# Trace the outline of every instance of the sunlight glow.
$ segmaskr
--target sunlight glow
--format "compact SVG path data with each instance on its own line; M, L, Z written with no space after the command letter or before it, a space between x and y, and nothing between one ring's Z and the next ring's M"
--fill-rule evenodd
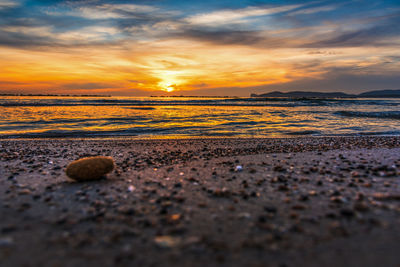
M168 92L172 92L176 90L176 84L175 84L171 82L160 82L159 85L162 91Z

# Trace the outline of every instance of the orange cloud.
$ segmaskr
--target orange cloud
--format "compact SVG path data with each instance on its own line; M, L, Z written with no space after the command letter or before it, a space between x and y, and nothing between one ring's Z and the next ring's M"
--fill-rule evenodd
M384 50L372 47L331 49L323 52L302 48L267 48L238 45L225 45L186 39L171 38L166 40L152 41L133 41L110 45L63 47L50 47L46 50L32 49L0 48L0 92L75 93L138 94L155 94L165 92L174 92L216 88L217 95L219 88L233 87L247 88L286 83L299 79L323 77L329 68L352 68L359 73L368 73L370 68L377 71L399 68L399 63L395 61L388 65L386 58L393 54L393 50L389 49ZM244 91L243 95L248 95L248 91Z

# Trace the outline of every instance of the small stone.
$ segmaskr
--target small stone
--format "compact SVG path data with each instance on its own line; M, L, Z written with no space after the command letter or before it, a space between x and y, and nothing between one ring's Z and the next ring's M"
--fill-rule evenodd
M122 214L129 215L133 215L135 214L135 210L134 208L127 205L122 205L117 208L117 211Z
M367 204L363 202L358 202L354 204L353 208L356 210L361 212L365 212L369 210L369 208Z
M382 193L374 193L373 196L374 199L382 201L389 200L400 200L400 194L396 194Z
M279 165L277 165L273 167L273 171L278 172L285 172L286 170L283 166Z
M27 195L31 194L31 191L28 189L23 189L19 191L18 194L21 195Z
M273 206L264 206L264 210L267 212L272 213L277 213L277 208Z
M311 190L307 193L311 196L315 196L318 195L317 191L313 190Z
M67 176L77 181L96 180L102 178L106 174L110 172L114 169L114 160L110 157L98 156L96 157L89 157L80 159L72 162L67 166L66 171Z
M239 213L237 217L240 219L249 219L251 217L250 213L244 212L240 213Z
M331 202L338 203L346 203L347 201L344 197L338 196L333 196L330 198Z
M293 204L292 209L297 210L304 210L308 208L304 205L298 204L295 205L294 206Z
M340 210L341 215L345 216L346 217L353 217L354 215L354 211L350 209L346 208L344 208Z
M218 197L229 197L231 193L226 187L221 188L223 189L219 189L219 188L211 190L212 195Z
M289 189L290 188L286 185L279 185L278 190L281 191L288 191Z
M156 236L154 240L154 241L159 247L168 248L176 247L176 246L180 245L181 241L181 239L177 237L170 236L166 235L168 236Z
M180 215L182 214L173 214L169 216L168 221L172 223L172 222L176 222L180 220L182 216Z

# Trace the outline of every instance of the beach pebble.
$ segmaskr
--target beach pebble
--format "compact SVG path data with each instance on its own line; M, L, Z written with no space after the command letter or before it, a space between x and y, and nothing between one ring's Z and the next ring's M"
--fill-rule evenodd
M164 248L170 248L178 246L181 242L180 238L172 236L156 236L154 240L157 246Z
M114 160L110 157L98 156L96 157L90 157L84 158L71 162L67 167L65 171L68 177L77 181L96 180L102 178L106 174L110 172L114 169Z

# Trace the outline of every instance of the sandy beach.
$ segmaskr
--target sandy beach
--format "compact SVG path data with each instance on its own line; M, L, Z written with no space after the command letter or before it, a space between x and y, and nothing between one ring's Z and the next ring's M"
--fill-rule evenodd
M0 140L0 266L399 266L400 260L400 137L325 137L319 138L258 139L193 139L171 140L97 139L60 139ZM64 171L69 162L84 157L97 155L112 156L117 168L103 180L90 182L76 182L68 179Z

